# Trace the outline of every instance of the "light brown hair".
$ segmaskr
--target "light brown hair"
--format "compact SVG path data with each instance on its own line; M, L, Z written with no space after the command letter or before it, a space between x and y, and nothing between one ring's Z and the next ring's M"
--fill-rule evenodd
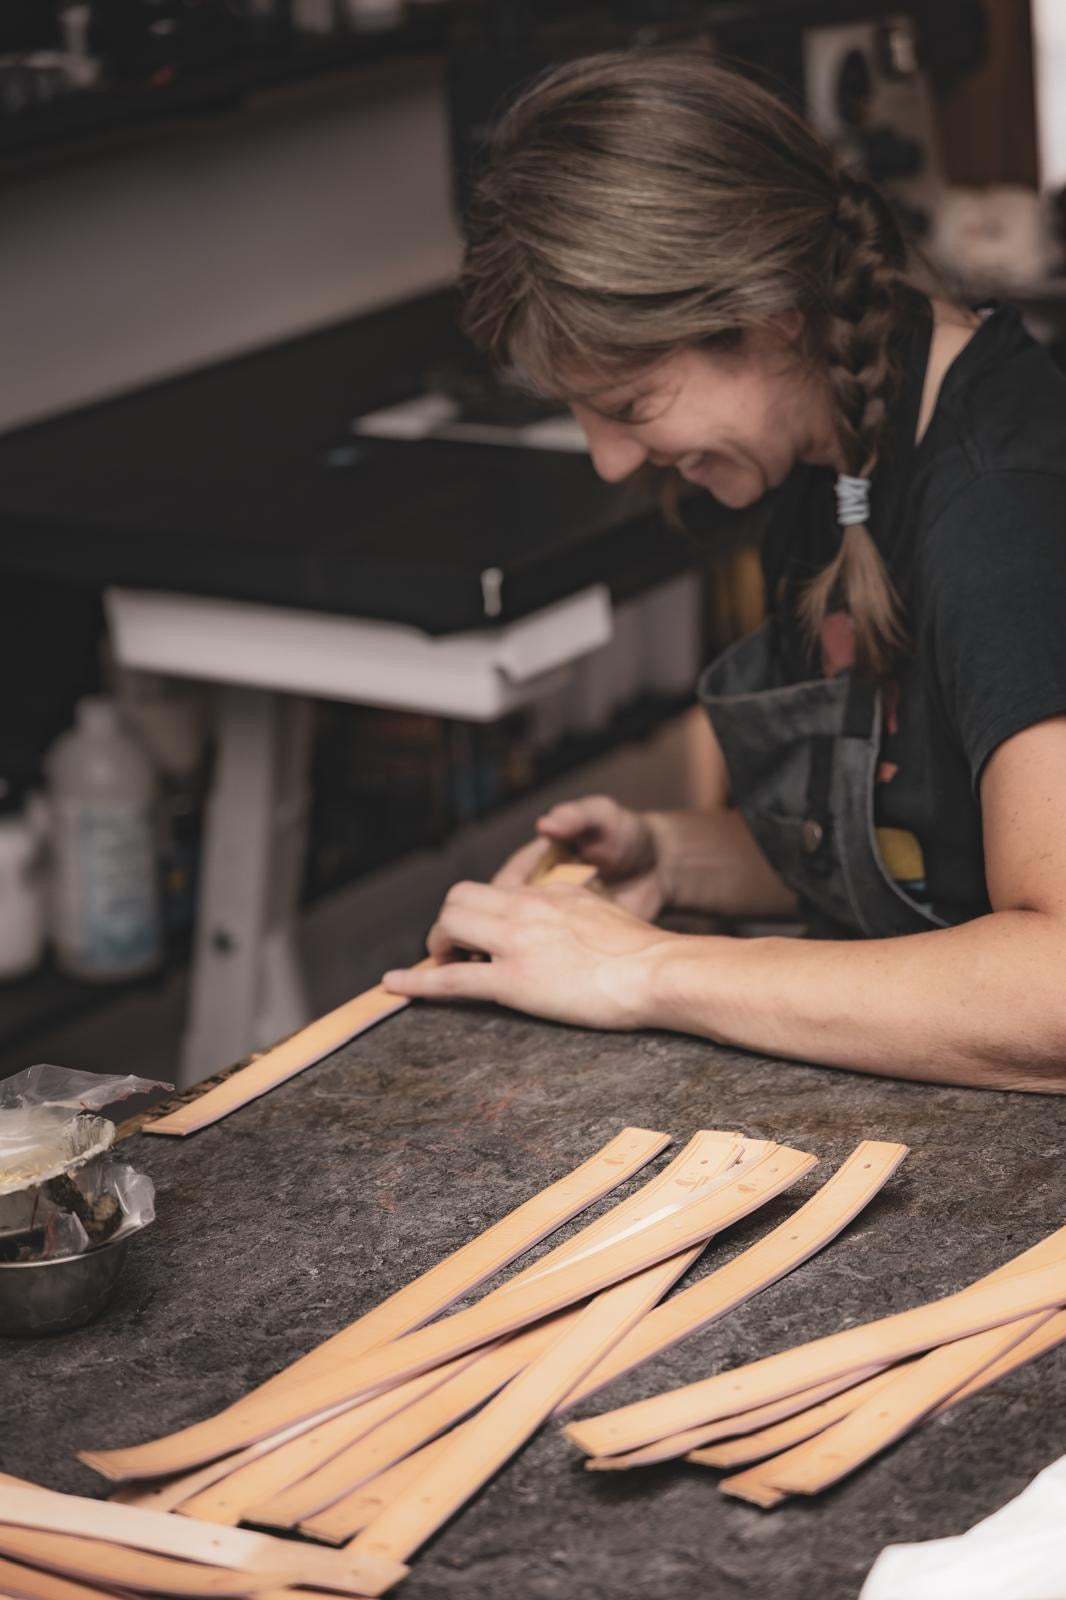
M871 475L898 380L890 342L905 296L906 249L891 210L872 184L841 171L830 148L782 101L703 52L651 51L594 56L556 69L524 93L499 121L470 212L463 279L466 331L479 346L547 392L567 393L567 375L581 375L587 390L633 378L682 347L742 349L744 332L796 311L803 317L805 353L826 378L846 474ZM837 556L803 591L798 608L813 641L829 606L839 596L855 624L859 663L871 675L884 678L904 642L892 582L866 527L846 528Z

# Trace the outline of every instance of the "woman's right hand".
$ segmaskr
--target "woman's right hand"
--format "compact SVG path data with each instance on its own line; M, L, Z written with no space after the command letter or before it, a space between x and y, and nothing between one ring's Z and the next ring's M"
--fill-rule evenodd
M492 882L508 888L526 882L552 844L565 844L578 859L596 867L605 893L621 907L651 922L662 909L666 898L660 875L656 835L646 818L606 796L594 796L558 804L538 820L536 827L538 837L513 854L495 876Z

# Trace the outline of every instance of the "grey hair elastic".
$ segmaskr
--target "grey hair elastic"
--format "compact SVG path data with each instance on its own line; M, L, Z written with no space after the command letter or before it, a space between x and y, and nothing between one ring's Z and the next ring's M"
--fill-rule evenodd
M835 485L838 523L843 527L868 524L871 481L867 478L838 474Z

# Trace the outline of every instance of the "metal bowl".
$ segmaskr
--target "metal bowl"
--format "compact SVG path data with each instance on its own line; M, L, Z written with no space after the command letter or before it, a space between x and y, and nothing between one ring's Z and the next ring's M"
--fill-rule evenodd
M0 1336L21 1337L58 1333L81 1326L95 1316L109 1300L124 1264L131 1241L137 1229L109 1243L79 1255L26 1263L0 1263Z

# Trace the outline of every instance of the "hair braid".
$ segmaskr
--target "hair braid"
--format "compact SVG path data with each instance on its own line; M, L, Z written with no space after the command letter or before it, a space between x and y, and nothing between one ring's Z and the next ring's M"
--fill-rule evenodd
M899 379L892 357L892 335L899 315L907 251L900 230L886 201L870 182L841 172L836 220L836 245L825 315L821 322L819 351L830 385L844 472L869 479L877 463L882 437ZM800 599L800 613L813 641L817 641L826 612L838 595L854 621L859 664L876 678L884 678L905 642L897 594L875 543L864 524L844 528L840 548L834 560L808 583Z

